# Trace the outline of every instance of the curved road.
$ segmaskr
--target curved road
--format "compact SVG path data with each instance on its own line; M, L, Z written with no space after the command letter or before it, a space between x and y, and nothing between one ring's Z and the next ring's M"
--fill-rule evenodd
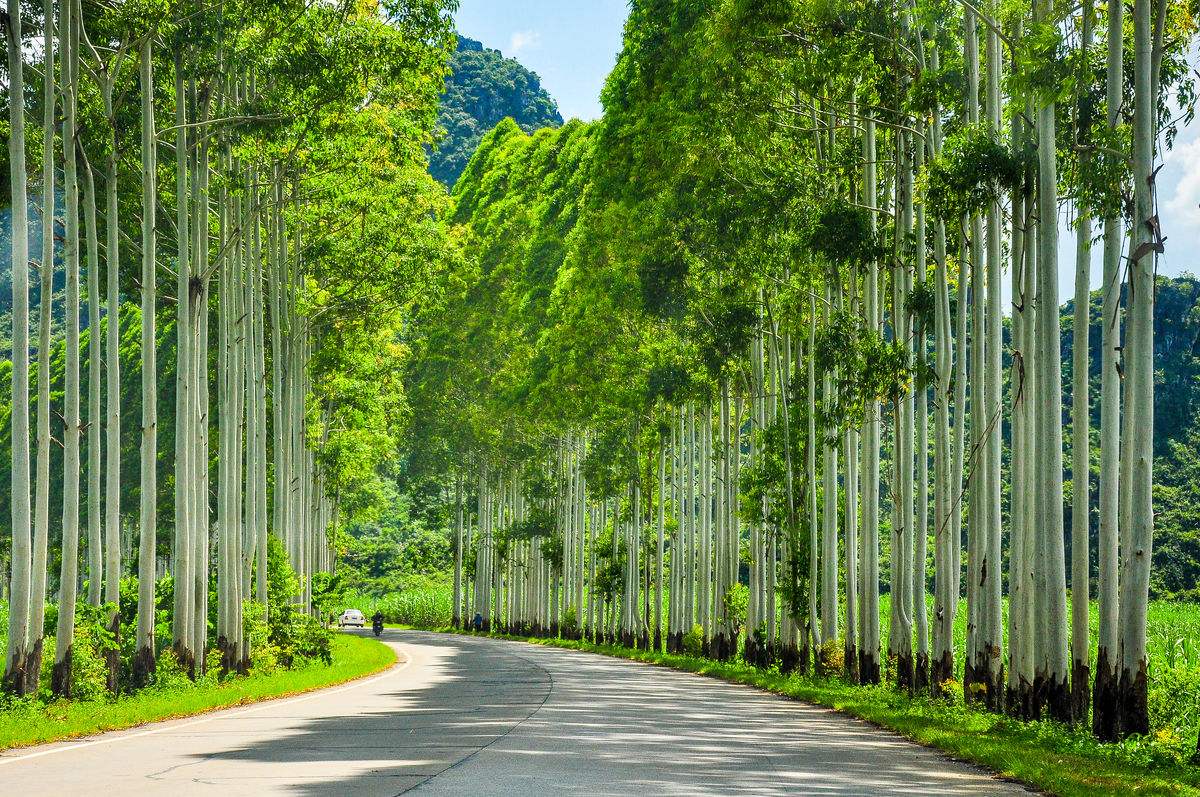
M747 688L633 662L506 641L389 630L383 638L400 653L402 663L380 675L316 693L73 741L0 753L0 782L4 795L263 795L393 795L404 793L461 795L640 794L992 795L1025 793L1025 789L839 714Z

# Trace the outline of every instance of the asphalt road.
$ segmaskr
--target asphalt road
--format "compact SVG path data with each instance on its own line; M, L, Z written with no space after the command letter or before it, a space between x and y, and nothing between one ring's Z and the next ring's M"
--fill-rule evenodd
M400 653L401 663L383 674L312 694L72 741L0 753L0 793L7 795L265 795L394 795L406 792L461 795L634 794L990 795L1025 793L1025 789L845 716L750 689L637 663L505 641L388 630L383 638Z

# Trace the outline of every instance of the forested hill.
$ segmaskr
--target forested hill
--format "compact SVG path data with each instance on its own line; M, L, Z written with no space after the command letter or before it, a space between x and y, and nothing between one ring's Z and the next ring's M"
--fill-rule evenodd
M437 149L430 154L430 172L439 181L452 187L466 166L484 134L506 117L511 117L527 133L541 128L560 126L563 122L556 102L541 85L539 77L512 58L505 58L500 51L484 47L480 42L459 35L456 51L450 61L452 72L447 78L445 92L441 99L437 124L446 132Z

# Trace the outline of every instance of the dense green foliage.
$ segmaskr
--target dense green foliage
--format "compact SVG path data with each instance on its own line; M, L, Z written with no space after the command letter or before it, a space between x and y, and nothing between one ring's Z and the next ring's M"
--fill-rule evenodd
M485 47L479 42L459 35L457 48L450 61L451 74L446 78L446 88L439 105L438 124L444 133L430 157L430 174L451 188L466 166L483 136L504 118L511 118L526 132L531 133L540 128L558 126L564 123L554 100L541 86L539 77L525 68L516 59L504 57L499 51Z

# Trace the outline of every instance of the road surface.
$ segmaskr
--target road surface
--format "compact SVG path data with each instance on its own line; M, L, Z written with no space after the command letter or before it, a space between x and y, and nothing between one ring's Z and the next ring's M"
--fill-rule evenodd
M76 740L0 754L0 792L11 795L222 795L394 795L406 792L437 795L661 794L968 795L1021 794L1025 789L837 713L711 679L617 659L505 641L388 630L383 639L399 652L402 663L380 675L307 695Z

